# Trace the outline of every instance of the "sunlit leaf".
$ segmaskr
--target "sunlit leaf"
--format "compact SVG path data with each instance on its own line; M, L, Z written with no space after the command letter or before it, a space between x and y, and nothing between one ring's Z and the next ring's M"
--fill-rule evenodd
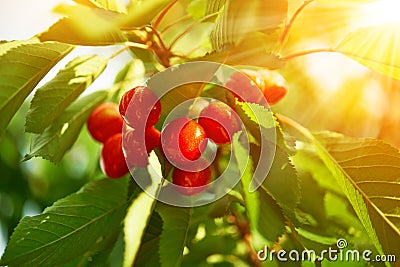
M180 55L187 55L191 58L202 56L211 51L212 51L210 40L210 33L212 29L213 24L209 22L202 22L192 27L191 30L176 42L173 47L173 52Z
M162 10L170 4L174 0L144 0L146 1L133 0L129 6L127 15L121 18L119 24L125 27L138 27L143 26L150 23Z
M92 8L85 6L78 6L60 5L56 7L56 11L68 16L61 19L54 24L46 31L38 35L38 36L41 41L57 41L71 44L97 46L108 45L124 42L127 40L124 35L120 30L117 24L117 20L120 14L113 12L96 8Z
M206 9L205 14L208 15L216 13L220 11L224 5L226 1L227 0L206 0Z
M105 248L115 241L121 228L121 221L125 213L127 189L127 178L117 180L105 179L89 183L76 193L59 200L41 214L36 216L24 217L16 228L2 257L0 264L14 266L58 266L84 255L88 257Z
M156 199L148 194L157 195L159 191L161 182L158 178L162 176L161 169L156 155L153 151L150 156L150 162L158 163L158 167L150 166L146 169L136 169L134 175L142 180L148 180L150 185L146 188L147 192L142 191L138 188L135 196L127 212L124 222L124 239L125 243L124 260L123 266L132 266L136 258L144 235L156 202Z
M108 10L122 13L126 13L127 9L122 0L74 0L75 2L86 5L91 7L95 7L102 8Z
M233 66L241 65L254 66L262 67L270 69L277 69L283 67L284 63L278 56L272 53L269 49L270 44L266 42L268 39L261 34L251 34L241 42L237 45L232 47L227 47L220 51L216 51L199 58L194 59L197 60L218 62Z
M320 2L337 3L358 3L362 4L363 3L367 3L376 1L380 1L378 0L315 0L316 2Z
M145 79L145 71L143 62L139 59L133 59L133 60L125 65L117 75L114 81L115 84L119 87L121 92L124 92L136 86L143 84Z
M25 99L39 82L55 64L59 61L73 49L71 45L56 43L42 43L22 44L21 46L19 41L16 46L12 48L10 43L5 43L0 46L1 55L0 59L0 137L10 121Z
M388 255L390 254L400 256L397 248L400 247L399 211L398 207L400 202L399 198L400 186L398 179L400 176L400 154L398 150L381 141L372 139L353 138L331 133L312 134L302 127L296 126L301 132L312 144L320 157L336 179L339 185L348 198L360 220L379 253Z
M1 56L9 50L17 47L22 45L33 44L38 43L39 42L38 38L35 37L30 39L24 40L5 41L1 41L0 44L0 56Z
M183 255L183 251L187 241L187 236L191 218L192 214L192 208L175 207L162 204L157 205L157 211L158 211L163 221L163 230L160 237L160 246L159 250L162 266L166 266L170 267L177 266L181 266Z
M140 246L134 265L136 267L157 267L161 266L159 251L160 245L160 238L162 231L163 226L163 222L159 214L155 210L151 216L150 220L148 224L145 232L143 235Z
M365 15L365 11L356 3L351 1L329 1L323 2L296 0L290 0L289 3L291 19L301 6L307 5L297 16L288 33L287 40L285 43L282 54L289 54L303 50L315 48L321 48L321 44L328 47L333 47L348 33L364 25L366 20Z
M195 0L190 2L186 9L189 15L190 14L193 18L198 19L202 18L205 16L206 12L206 0Z
M129 208L124 223L124 237L125 241L124 266L131 266L135 259L139 250L142 238L148 222L154 207L155 201L152 197L148 196L145 192L140 192L135 199Z
M106 99L108 92L106 91L98 91L87 96L81 98L77 100L66 109L64 111L43 133L33 135L31 142L31 146L30 153L25 156L24 160L28 160L34 157L41 157L49 160L55 163L59 163L67 151L72 147L80 133L82 126L84 125L93 109L95 108Z
M280 1L276 0L268 1L258 0L246 2L238 0L227 0L224 5L224 7L217 21L213 32L211 36L212 43L215 50L220 50L225 48L230 45L237 45L243 41L249 33L260 31L263 32L268 33L276 29L283 21L286 17L287 9L287 1Z
M379 72L396 79L400 79L400 55L397 51L400 44L400 23L390 23L386 24L359 29L347 35L336 48L338 51L351 58L371 69Z
M37 90L31 102L31 106L26 118L26 131L34 133L42 133L57 117L63 113L65 109L100 75L107 65L107 60L102 57L93 55L93 56L78 57L68 63L66 67L59 72L53 79Z

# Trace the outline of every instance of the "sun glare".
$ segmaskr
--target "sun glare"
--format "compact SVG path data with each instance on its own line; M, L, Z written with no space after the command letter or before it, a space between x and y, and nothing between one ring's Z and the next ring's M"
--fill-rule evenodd
M393 22L400 22L399 9L400 11L400 1L396 0L377 0L379 1L374 1L365 5L365 15L367 16L366 21L367 19L368 24L375 25L383 24Z

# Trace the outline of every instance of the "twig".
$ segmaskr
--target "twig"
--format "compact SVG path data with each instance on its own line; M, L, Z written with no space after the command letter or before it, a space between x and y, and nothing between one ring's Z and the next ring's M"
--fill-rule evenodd
M277 53L279 53L282 49L286 42L289 35L289 33L292 28L293 24L297 18L304 9L306 7L315 0L307 0L303 2L303 3L296 11L293 15L289 22L286 24L282 33L280 36L276 50Z
M125 51L129 49L129 46L126 46L121 49L112 54L108 59L110 60L113 59Z
M231 210L232 213L234 218L234 223L239 231L244 242L249 252L249 258L251 262L251 266L257 267L261 267L262 265L261 261L258 258L257 253L254 249L251 242L251 235L249 222L245 221L242 221L239 217L239 216L235 210Z
M157 18L153 26L156 30L160 24L162 20L165 16L170 10L178 1L179 0L175 0L169 4L164 10L162 10L160 14Z
M321 49L316 49L306 50L299 52L294 53L283 57L281 58L283 61L287 61L298 57L307 55L316 53L327 52L331 52L329 53L336 52L336 53L339 52L331 48L319 48Z

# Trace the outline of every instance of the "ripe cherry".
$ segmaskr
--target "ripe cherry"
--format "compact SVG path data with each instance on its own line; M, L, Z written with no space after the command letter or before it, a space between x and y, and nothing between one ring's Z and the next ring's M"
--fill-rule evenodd
M191 161L197 160L206 147L206 134L202 126L195 121L185 117L181 117L174 120L167 124L167 126L163 129L161 138L162 144L161 144L163 152L164 152L168 160L175 164L187 164Z
M102 148L100 161L102 169L105 174L111 178L118 178L123 176L127 174L129 170L128 170L122 148L122 133L119 133L112 136L104 143Z
M156 95L148 88L144 86L138 86L126 92L122 97L120 102L119 111L124 118L127 124L136 129L143 127L147 128L155 125L158 121L160 117L161 113L161 104Z
M264 103L264 107L266 105L262 91L264 84L262 78L256 71L250 70L242 70L233 73L229 78L225 84L225 86L239 101L244 102L255 103L259 104Z
M286 95L288 86L285 79L278 73L274 71L267 69L262 69L258 71L248 70L245 69L238 72L233 73L226 83L226 87L231 90L233 90L233 94L237 97L239 101L244 101L252 103L256 103L262 105L267 106L264 100L265 99L270 106L275 104L278 102ZM253 88L255 85L260 89L261 93ZM249 79L242 75L245 74Z
M286 81L283 76L276 72L268 70L269 69L261 69L263 70L258 71L264 82L263 92L264 96L268 102L270 106L274 105L278 102L287 94L287 90L288 86Z
M202 110L198 119L198 123L203 127L206 133L207 137L214 141L217 144L225 144L230 143L232 138L233 134L241 129L240 121L235 111L223 102L212 102Z
M119 111L122 116L125 116L127 110L131 100L136 91L136 88L138 88L142 86L138 86L126 91L122 96L119 105Z
M209 166L204 169L199 171L192 172L181 170L175 167L172 173L172 182L177 185L184 187L178 189L182 194L189 195L193 195L198 193L205 189L204 187L200 188L198 187L204 186L208 184L212 181L212 174L211 169Z
M148 127L150 128L146 128L145 133L145 139L146 149L148 153L149 153L156 148L160 146L161 140L161 133L157 129L153 127Z
M124 136L124 147L126 159L127 163L130 168L136 167L140 167L142 168L148 166L148 156L151 151L160 146L161 133L154 127L150 127L145 129L143 138L143 132L141 129L131 130L127 131Z
M121 133L123 124L123 120L118 110L118 105L111 102L101 104L94 109L89 118L87 122L88 131L94 139L98 141L103 143L109 138L115 134Z

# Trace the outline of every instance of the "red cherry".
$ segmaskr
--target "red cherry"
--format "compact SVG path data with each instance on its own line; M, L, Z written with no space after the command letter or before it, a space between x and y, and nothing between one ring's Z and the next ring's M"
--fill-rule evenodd
M162 134L162 142L161 146L163 151L167 157L172 163L177 164L186 164L198 159L206 147L206 134L202 126L196 122L186 117L181 117L183 118L178 118L172 121L163 129Z
M122 133L118 133L109 138L104 144L101 152L101 156L100 160L102 169L105 174L111 178L118 178L123 176L127 174L129 170L128 169L122 149Z
M142 86L138 86L126 91L122 96L119 105L119 111L122 116L125 116L127 110L131 100L136 91L136 87L137 88Z
M265 100L269 103L267 104L271 106L278 102L286 95L288 86L285 79L278 73L265 68L258 71L248 70L245 69L240 71L233 73L226 83L225 85L228 89L233 90L233 94L237 97L239 101L243 101L267 106ZM250 78L251 82L243 76L243 74ZM258 87L260 91L254 89L254 84Z
M153 127L148 127L150 128L146 128L145 133L145 139L146 149L148 153L149 153L156 148L160 146L161 140L161 133L157 129Z
M270 106L274 105L278 102L287 94L287 90L288 86L286 81L283 76L282 76L278 73L267 69L263 69L259 71L258 72L264 81L263 93Z
M230 143L232 138L233 134L241 129L240 121L235 111L223 102L212 102L202 110L199 117L198 122L204 129L208 138L212 140L217 144L225 144Z
M153 127L150 127L145 129L145 136L143 139L143 132L140 130L135 130L127 131L124 136L124 145L126 160L130 168L136 167L140 167L142 168L148 166L148 154L157 147L160 146L160 142L161 134L158 130Z
M98 141L103 143L109 138L115 134L121 133L123 124L123 119L119 113L117 104L111 102L107 102L100 105L94 109L89 118L87 122L87 127L89 132L94 139Z
M148 88L144 86L138 86L126 92L122 97L120 103L119 110L121 114L124 118L127 124L133 128L138 129L142 127L150 127L156 124L160 118L161 112L161 104L156 95Z
M189 195L197 194L206 188L199 188L197 187L208 185L212 180L212 173L210 167L206 167L205 169L198 171L194 172L190 172L178 169L179 168L174 168L172 175L172 182L177 185L186 188L180 188L178 189L182 194Z
M239 101L244 102L255 103L259 104L264 105L266 104L263 95L261 91L264 86L262 78L256 71L250 70L242 70L233 73L229 78L225 84L225 86Z

